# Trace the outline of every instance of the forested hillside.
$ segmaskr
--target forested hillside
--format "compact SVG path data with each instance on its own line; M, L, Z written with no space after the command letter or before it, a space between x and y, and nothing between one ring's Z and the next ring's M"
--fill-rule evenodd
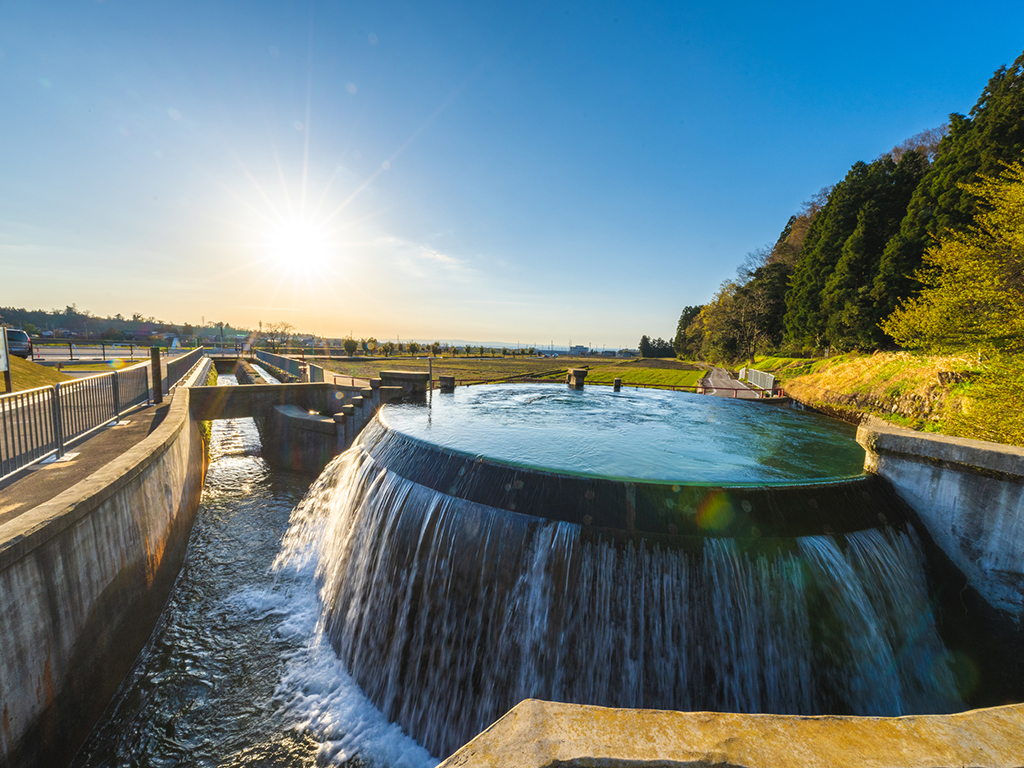
M672 346L683 357L720 361L752 360L755 353L782 349L792 354L819 355L829 352L894 348L898 341L884 331L886 321L900 305L920 295L925 253L950 232L969 229L984 206L971 184L1001 176L1008 165L1024 158L1024 53L1014 63L995 72L968 115L951 114L949 124L918 134L871 162L856 162L842 180L818 193L787 221L776 243L748 256L735 280L726 281L706 306L684 308Z

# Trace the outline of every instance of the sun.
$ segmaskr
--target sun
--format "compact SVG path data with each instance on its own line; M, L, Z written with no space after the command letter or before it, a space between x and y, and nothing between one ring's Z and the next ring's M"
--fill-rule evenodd
M271 259L276 266L290 269L307 270L323 268L329 264L333 257L335 249L327 230L313 221L295 219L278 221L269 228L266 238L266 245Z

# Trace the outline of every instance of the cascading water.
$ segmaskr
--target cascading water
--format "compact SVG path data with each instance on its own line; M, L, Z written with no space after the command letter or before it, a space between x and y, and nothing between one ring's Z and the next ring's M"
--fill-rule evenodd
M367 445L380 438L379 429L327 468L293 516L283 558L315 556L326 631L343 664L382 712L437 755L448 755L526 697L620 707L777 713L891 715L963 709L931 611L921 551L913 530L904 525L795 538L685 538L674 545L642 536L619 537L578 524L526 515L450 495L405 478L378 460Z
M327 765L429 768L437 763L426 751L388 722L358 689L317 627L320 613L312 572L299 562L273 567L292 511L309 486L309 478L269 468L260 457L260 439L252 418L213 422L209 468L185 564L158 625L128 678L71 767L98 768L189 766L304 768ZM221 375L218 384L233 384L235 377Z

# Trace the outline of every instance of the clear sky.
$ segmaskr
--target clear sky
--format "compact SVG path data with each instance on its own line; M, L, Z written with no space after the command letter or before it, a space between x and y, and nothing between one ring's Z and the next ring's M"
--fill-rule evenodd
M902 3L403 2L159 0L0 1L0 305L50 309L73 303L98 315L141 313L176 322L223 321L247 326L282 321L317 334L515 342L635 346L641 334L671 338L681 307L705 302L751 250L774 241L787 220L815 191L842 178L853 161L871 160L907 137L971 108L994 69L1013 61L1024 46L1024 3Z

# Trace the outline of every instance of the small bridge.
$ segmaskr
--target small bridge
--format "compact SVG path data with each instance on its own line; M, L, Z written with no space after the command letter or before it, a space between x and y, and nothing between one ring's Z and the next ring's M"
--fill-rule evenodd
M404 399L422 399L427 385L427 374L408 372L381 372L381 378L369 380L369 386L352 386L323 382L278 384L248 383L253 380L242 361L234 360L220 370L233 369L242 384L226 386L194 386L189 389L189 407L192 418L198 421L253 417L260 432L264 458L270 465L299 471L320 472L332 458L348 448L383 404Z

